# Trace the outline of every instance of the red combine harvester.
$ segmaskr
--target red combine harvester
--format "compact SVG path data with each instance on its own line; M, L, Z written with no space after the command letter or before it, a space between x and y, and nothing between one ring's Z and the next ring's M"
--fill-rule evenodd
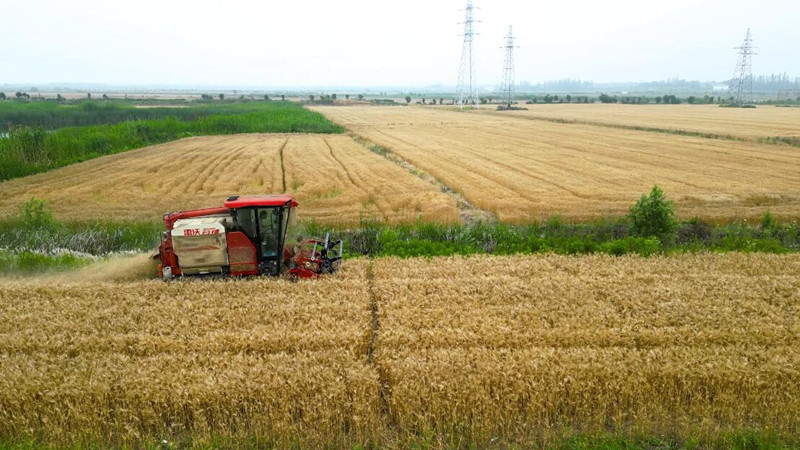
M159 274L165 281L177 276L222 276L239 277L263 275L276 276L287 273L291 276L301 278L314 278L337 271L341 263L343 246L342 241L330 241L330 235L323 241L318 239L300 240L293 246L285 245L287 230L294 220L297 201L290 195L272 195L268 196L235 196L227 199L223 207L171 213L164 215L165 230L159 249Z

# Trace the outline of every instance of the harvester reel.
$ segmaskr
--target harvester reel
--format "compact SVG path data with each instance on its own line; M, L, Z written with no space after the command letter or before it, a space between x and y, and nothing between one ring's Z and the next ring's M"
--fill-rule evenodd
M314 239L310 239L300 243L299 247L292 261L292 267L290 271L290 275L302 278L310 278L326 274L332 274L339 270L342 261L343 245L343 240L331 241L329 232L325 240Z

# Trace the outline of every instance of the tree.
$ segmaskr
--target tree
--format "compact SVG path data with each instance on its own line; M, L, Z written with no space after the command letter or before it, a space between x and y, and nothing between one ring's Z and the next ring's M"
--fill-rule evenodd
M638 236L645 237L658 237L664 242L670 239L678 227L678 223L675 217L674 207L672 202L666 199L663 191L657 185L653 187L649 196L644 195L630 208L629 217L632 223L631 228L633 233Z
M285 101L285 95L282 94L281 97L281 101Z
M600 102L603 103L615 103L619 102L617 97L608 95L604 93L601 93L599 97Z
M435 105L436 105L437 101L435 98L433 99L432 100L432 104Z
M406 104L410 104L412 99L411 96L407 95L405 98L405 101L408 103Z
M333 93L335 94L331 94L331 99L334 101L338 100L337 99L337 94Z
M655 98L656 104L661 104L662 102L662 97L660 96L656 96Z
M64 101L64 96L63 98L61 94L57 94L57 101L61 102Z
M0 100L5 100L6 98L6 94L4 92L0 92Z
M269 95L264 95L264 99L265 101L269 101L270 99Z
M223 93L220 93L218 96L219 100L222 101L223 101L225 97Z
M93 98L91 96L91 93L87 93L87 98L89 99Z
M440 98L439 100L439 104L442 105L444 105L444 98Z
M107 94L103 94L102 96L103 100L108 100L109 98Z
M315 99L315 95L309 95L309 99L311 103L314 103Z
M350 96L349 94L345 94L345 99L348 100L349 100Z
M567 95L566 97L567 103L571 103L572 101L572 97L571 95Z
M361 101L365 100L364 99L364 95L363 94L359 94L358 96L358 100Z

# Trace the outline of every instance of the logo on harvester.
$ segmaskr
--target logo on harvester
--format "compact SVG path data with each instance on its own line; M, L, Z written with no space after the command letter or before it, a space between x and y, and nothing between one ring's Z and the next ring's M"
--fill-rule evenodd
M220 230L216 228L206 228L201 230L199 229L188 229L184 230L184 236L191 236L212 235L220 235Z

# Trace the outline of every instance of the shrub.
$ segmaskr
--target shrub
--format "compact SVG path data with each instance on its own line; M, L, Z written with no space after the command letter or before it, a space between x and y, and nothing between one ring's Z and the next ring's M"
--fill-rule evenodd
M661 244L659 240L655 238L628 237L626 238L617 240L604 244L601 248L602 252L617 256L629 254L637 254L641 256L648 257L656 254L661 251Z
M788 253L790 250L786 248L776 239L769 238L763 239L752 238L739 235L731 235L723 238L721 244L716 246L716 250L729 251L736 251L748 253L770 253L781 254Z
M634 235L641 237L658 237L664 242L670 240L677 228L678 224L675 218L674 207L672 202L666 199L664 193L658 186L654 186L649 196L643 195L630 209L629 217L632 223L631 230Z
M16 153L21 160L28 163L39 163L46 160L45 142L47 135L46 131L40 126L29 127L27 126L15 126L10 128L8 138L11 151Z
M19 218L23 225L24 226L32 228L42 228L50 226L54 223L51 209L46 201L32 197L29 201L21 205L20 210Z
M708 246L712 241L713 237L713 230L710 225L698 218L694 218L684 224L677 230L677 243L681 245L691 243L701 243Z
M777 228L778 224L774 218L770 210L767 210L762 216L761 223L761 227L762 231L768 231Z
M0 250L0 273L7 274L20 273L27 274L52 270L64 270L77 268L88 264L91 260L78 257L72 254L54 255L47 255L31 252L26 252L14 253Z

